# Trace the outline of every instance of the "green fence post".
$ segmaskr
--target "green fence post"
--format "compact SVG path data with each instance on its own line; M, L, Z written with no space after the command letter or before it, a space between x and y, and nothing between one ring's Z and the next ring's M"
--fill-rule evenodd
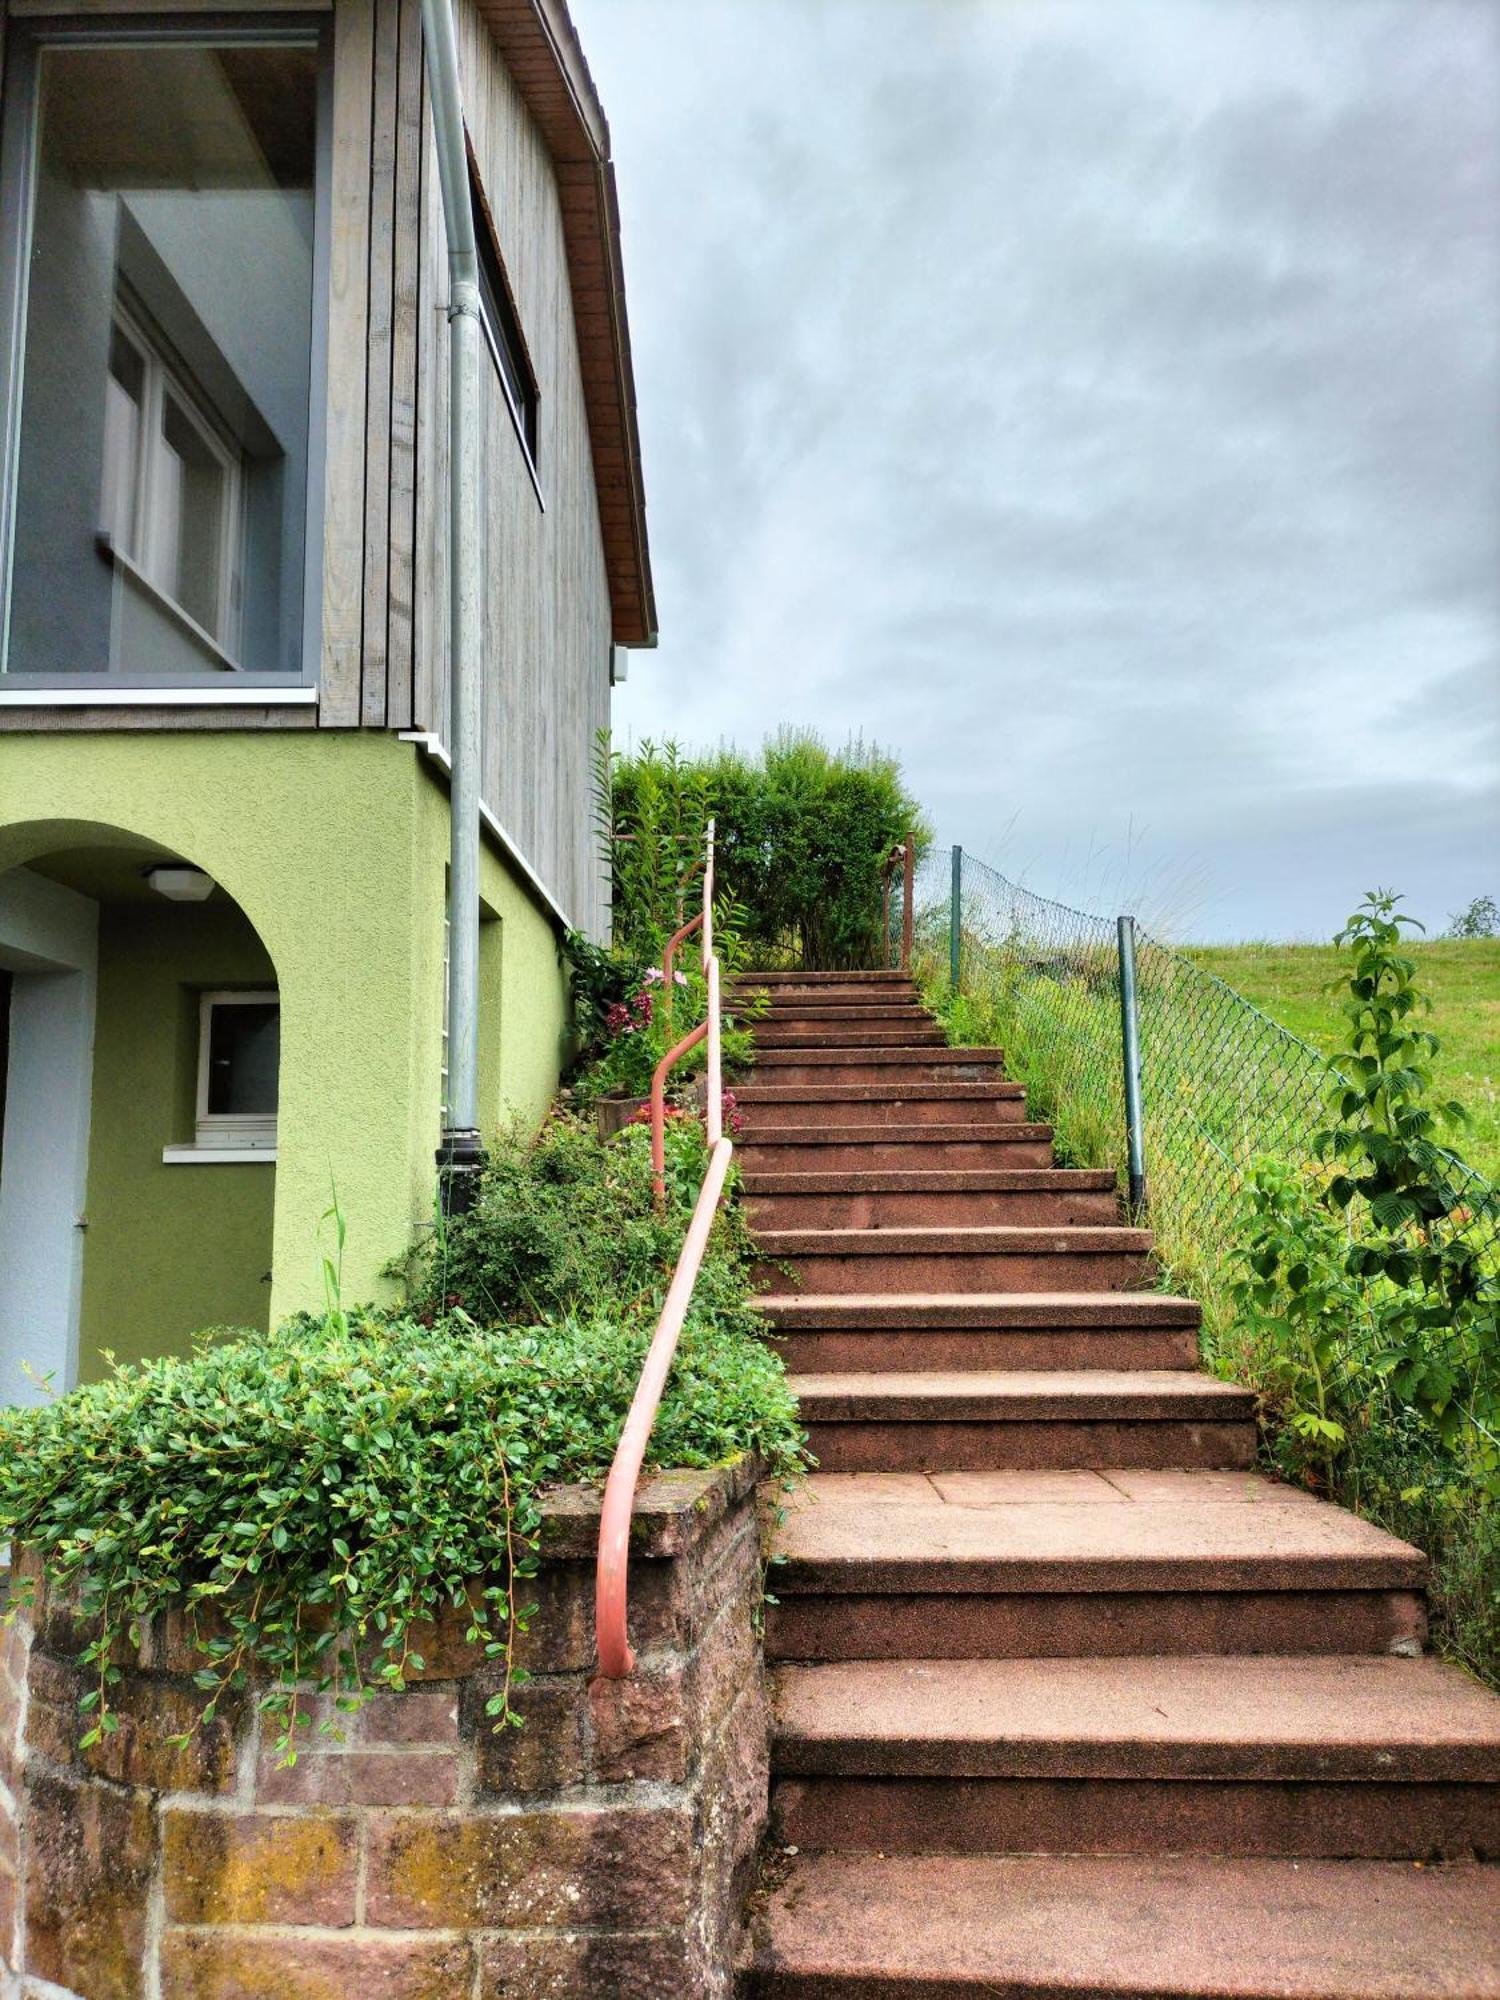
M959 988L961 961L962 873L963 849L956 843L952 849L952 867L950 901L950 989L956 993Z
M1128 1203L1133 1222L1145 1207L1146 1195L1141 1087L1141 1066L1135 956L1135 922L1132 916L1120 915L1117 924L1121 1011L1124 1097L1126 1118Z

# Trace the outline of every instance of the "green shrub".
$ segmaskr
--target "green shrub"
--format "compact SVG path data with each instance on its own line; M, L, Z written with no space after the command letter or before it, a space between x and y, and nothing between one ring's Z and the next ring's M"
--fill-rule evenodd
M707 819L716 817L718 881L739 912L741 928L758 964L792 961L814 967L871 965L880 962L880 873L883 859L911 832L922 847L929 837L919 808L904 786L896 759L857 740L834 752L810 732L782 731L752 757L727 747L700 757L689 757L677 744L644 742L634 751L609 755L600 778L601 811L612 843L615 935L627 943L670 933L678 920L684 876L701 855Z
M482 1329L455 1315L429 1329L408 1318L353 1314L345 1332L311 1319L292 1320L271 1335L205 1348L191 1358L124 1368L48 1407L0 1413L0 1531L38 1556L51 1583L78 1591L84 1613L101 1623L83 1658L92 1671L90 1738L113 1727L111 1649L120 1637L169 1609L185 1613L199 1637L206 1714L228 1689L259 1679L261 1706L279 1721L281 1754L293 1756L300 1690L334 1691L344 1709L356 1708L369 1688L400 1687L420 1664L412 1627L467 1603L472 1637L508 1666L513 1632L526 1621L515 1586L533 1571L540 1487L602 1476L609 1467L651 1330L645 1319L572 1318L540 1329ZM654 1465L709 1466L755 1450L782 1473L796 1466L800 1434L780 1363L765 1345L710 1315L687 1328L650 1447ZM505 1720L512 1674L492 1701L491 1712Z
M570 1090L573 1103L586 1107L605 1095L644 1097L650 1093L654 1073L661 1060L707 1014L707 982L695 953L688 952L686 964L675 967L670 1005L666 1003L660 963L646 968L603 1012L601 1035L590 1050L591 1059L571 1073ZM766 1005L763 995L749 994L735 1001L732 1015L721 1006L721 1070L726 1077L737 1077L754 1063L753 1034L738 1022L754 1018ZM707 1066L707 1045L702 1041L674 1063L665 1081L668 1097L681 1097L684 1087Z
M705 1139L696 1119L672 1118L667 1124L667 1207L660 1215L653 1205L648 1130L633 1126L602 1147L585 1121L558 1113L533 1140L513 1135L494 1143L475 1209L438 1227L412 1260L408 1281L412 1310L430 1320L456 1307L483 1324L535 1324L574 1314L609 1313L622 1318L655 1317L660 1309L706 1163ZM742 1315L746 1328L758 1324L748 1306L752 1247L742 1210L731 1201L717 1217L695 1295L696 1313Z
M504 1669L490 1713L510 1720L511 1644L527 1615L516 1587L534 1568L541 1488L607 1472L703 1172L703 1139L687 1121L673 1121L666 1213L655 1214L644 1131L601 1147L578 1121L558 1118L536 1142L497 1145L476 1211L442 1229L413 1262L411 1307L401 1313L334 1309L261 1336L205 1346L189 1358L125 1367L45 1408L0 1410L0 1536L29 1549L51 1584L76 1591L98 1630L89 1645L91 1734L112 1729L113 1650L120 1639L166 1610L185 1613L205 1658L199 1680L210 1713L226 1689L254 1685L290 1759L308 1687L355 1709L370 1687L400 1687L415 1667L414 1629L452 1606L468 1607L471 1634ZM800 1465L802 1438L780 1360L759 1336L750 1297L748 1235L737 1208L720 1213L651 1443L652 1465L709 1466L755 1451L782 1477Z

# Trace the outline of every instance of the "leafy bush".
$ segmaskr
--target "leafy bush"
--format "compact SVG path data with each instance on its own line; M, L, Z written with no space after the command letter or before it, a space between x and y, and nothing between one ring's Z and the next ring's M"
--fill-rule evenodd
M1500 936L1500 908L1492 895L1479 895L1464 910L1451 916L1445 936L1451 939L1488 939Z
M608 1046L616 1030L611 1024L616 1010L627 1005L644 986L651 961L628 949L600 946L578 932L569 932L565 942L577 1051L574 1065L581 1069L595 1062Z
M743 933L759 964L795 961L813 967L869 965L880 960L880 870L893 845L911 833L925 846L928 835L918 805L906 791L895 759L856 740L835 752L810 733L783 731L751 758L729 747L695 759L671 741L606 756L599 783L601 813L612 844L615 934L627 943L674 929L685 877L701 852L707 819L716 817L719 882L740 910Z
M28 1548L51 1583L76 1592L96 1631L88 1645L90 1738L116 1727L110 1704L118 1642L163 1611L183 1612L205 1658L198 1679L210 1713L226 1691L254 1683L290 1760L308 1687L356 1709L370 1687L400 1687L420 1662L420 1626L453 1606L467 1612L470 1634L502 1668L489 1712L509 1721L513 1636L527 1618L516 1585L534 1570L541 1488L607 1472L703 1170L703 1139L688 1121L673 1121L666 1214L655 1214L644 1131L601 1148L577 1121L558 1118L536 1142L497 1145L476 1211L445 1226L414 1260L411 1307L398 1313L341 1309L294 1319L270 1334L206 1346L189 1358L125 1367L45 1408L0 1410L0 1535ZM780 1361L756 1333L745 1224L733 1207L720 1214L651 1442L653 1465L706 1466L756 1451L782 1476L800 1464L802 1435Z
M672 993L667 996L660 965L651 966L604 1011L601 1040L593 1047L591 1060L573 1073L570 1086L573 1102L585 1106L606 1095L644 1097L650 1093L654 1072L663 1058L707 1014L707 984L700 965L690 957L688 967L674 966ZM760 995L749 995L735 1002L736 1014L722 1013L721 1057L724 1074L737 1076L754 1062L754 1042L750 1029L736 1025L738 1018L751 1018L766 1004ZM667 1078L668 1094L680 1096L685 1085L707 1065L707 1045L701 1041L674 1064Z
M503 1138L494 1145L474 1210L440 1225L414 1258L409 1279L412 1307L421 1318L434 1319L457 1307L484 1324L537 1324L574 1313L654 1319L660 1308L706 1164L705 1140L696 1120L671 1119L667 1129L668 1207L659 1215L653 1206L648 1131L632 1127L603 1147L579 1118L556 1114L535 1139ZM730 1202L716 1220L695 1293L695 1313L728 1317L748 1332L759 1324L748 1306L752 1249L742 1210Z
M651 1330L642 1319L578 1318L531 1330L483 1329L454 1315L430 1329L404 1317L355 1314L343 1332L311 1319L292 1320L270 1335L206 1348L191 1358L124 1368L48 1407L0 1413L0 1530L39 1556L50 1583L78 1590L84 1614L100 1622L83 1658L92 1671L90 1740L116 1726L108 1701L120 1671L110 1657L121 1637L168 1609L185 1613L205 1658L198 1679L210 1715L226 1690L261 1681L261 1706L280 1722L280 1752L293 1758L300 1689L333 1690L342 1709L357 1708L369 1688L398 1687L422 1664L415 1628L451 1607L468 1608L470 1636L508 1669L489 1709L507 1719L513 1633L526 1623L514 1586L534 1570L541 1486L601 1476L609 1467ZM705 1467L754 1450L783 1472L796 1465L799 1431L779 1361L732 1323L701 1314L686 1331L651 1444L653 1464Z

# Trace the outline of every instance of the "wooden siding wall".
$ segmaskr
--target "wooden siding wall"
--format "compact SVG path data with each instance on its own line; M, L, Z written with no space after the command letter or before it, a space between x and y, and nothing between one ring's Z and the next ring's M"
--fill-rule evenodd
M554 168L545 146L471 1L458 0L460 56L470 137L539 391L539 502L498 379L485 367L484 451L485 653L484 800L572 922L596 937L608 934L608 898L594 825L592 786L595 743L609 721L610 602ZM446 257L434 154L428 129L423 172L417 401L415 707L418 725L446 738L447 666L447 386Z
M423 62L419 0L338 0L334 9L322 655L317 726L447 731L447 390L446 255ZM486 576L484 801L569 919L596 937L608 934L608 893L592 816L593 746L609 720L610 602L554 164L471 0L458 0L462 74L471 139L539 390L540 504L496 378L485 370L484 480ZM316 718L308 708L161 707L14 708L0 712L0 729L309 728ZM104 0L0 0L0 76L6 14L97 12ZM112 11L157 11L151 0L109 0ZM317 13L320 0L290 0Z

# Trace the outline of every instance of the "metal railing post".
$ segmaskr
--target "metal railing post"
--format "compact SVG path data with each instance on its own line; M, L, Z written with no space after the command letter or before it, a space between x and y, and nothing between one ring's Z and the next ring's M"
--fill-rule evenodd
M884 867L882 878L882 969L890 969L892 960L891 895L891 881L889 858Z
M963 849L956 843L952 850L950 906L950 988L955 993L959 990L961 965L962 903L962 873Z
M1132 1216L1140 1212L1146 1204L1146 1187L1141 1098L1141 1068L1135 958L1135 922L1132 916L1121 915L1117 921L1121 1008L1123 1071L1126 1124L1128 1202Z

